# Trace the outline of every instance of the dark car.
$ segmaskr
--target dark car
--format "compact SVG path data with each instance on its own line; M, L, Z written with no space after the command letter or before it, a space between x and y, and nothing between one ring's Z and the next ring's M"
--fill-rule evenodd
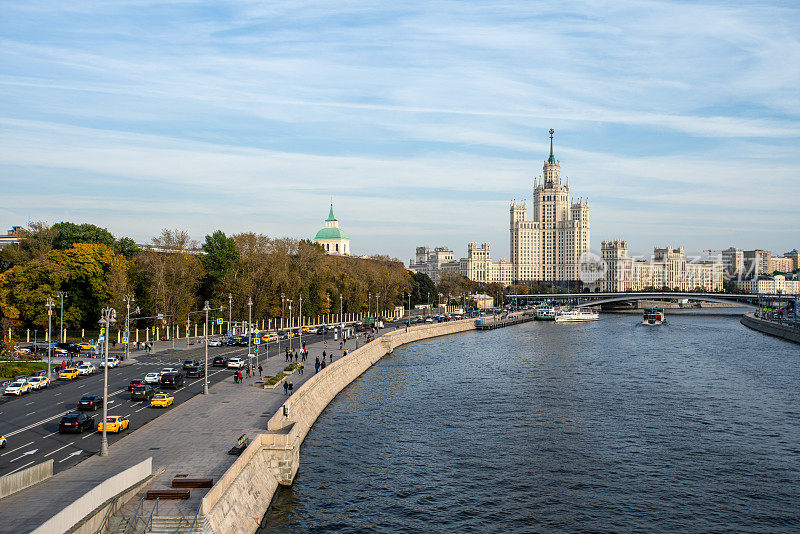
M195 359L189 359L183 361L183 370L187 370L188 367L195 366L199 366L199 361Z
M186 376L188 378L190 377L195 378L205 377L205 369L203 366L195 365L191 366L185 368Z
M227 365L227 358L223 356L215 356L212 361L212 366L215 367L226 367Z
M62 417L59 423L59 432L63 433L68 432L75 432L80 433L87 429L94 430L95 426L95 419L82 412L77 412L73 413L69 413Z
M128 391L131 391L136 387L143 385L145 385L145 383L144 379L131 379L127 387Z
M69 354L78 354L81 352L81 348L77 344L73 343L56 343L56 347L66 350Z
M134 387L131 392L131 400L135 401L144 400L148 401L152 399L156 392L155 388L150 385L143 384L138 386Z
M95 410L103 407L103 398L99 396L95 395L86 395L81 398L78 402L77 407L80 410Z
M160 384L162 388L172 388L176 389L182 386L184 382L184 377L182 373L167 373L162 375L160 379Z

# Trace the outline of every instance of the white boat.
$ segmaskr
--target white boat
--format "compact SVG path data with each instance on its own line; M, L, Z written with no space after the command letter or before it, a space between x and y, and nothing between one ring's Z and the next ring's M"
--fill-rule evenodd
M599 313L590 309L576 308L560 310L556 313L554 321L559 322L569 322L592 321L599 319Z
M537 320L547 320L551 321L555 319L556 313L555 309L551 307L539 307L534 310L534 318Z
M662 308L648 308L644 310L642 324L647 325L660 325L665 323L665 317L664 312Z

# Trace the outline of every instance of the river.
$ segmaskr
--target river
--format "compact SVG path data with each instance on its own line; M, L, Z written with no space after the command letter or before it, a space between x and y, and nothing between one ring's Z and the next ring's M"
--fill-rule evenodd
M669 315L667 326L640 326L636 316L603 314L599 322L578 324L530 323L493 331L465 333L401 347L371 368L338 396L317 421L302 446L300 468L293 487L280 489L260 533L306 532L793 532L800 531L800 347L744 328L736 317Z

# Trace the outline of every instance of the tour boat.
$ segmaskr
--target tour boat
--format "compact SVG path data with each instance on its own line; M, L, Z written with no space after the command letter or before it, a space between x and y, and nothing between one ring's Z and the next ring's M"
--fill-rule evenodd
M590 309L580 308L572 308L558 311L555 316L555 322L568 322L591 321L599 319L599 313Z
M642 324L647 325L660 325L665 323L665 316L664 312L662 308L649 308L645 309L644 308Z
M555 319L556 313L554 308L550 307L539 307L534 310L534 318L537 320L547 320L551 321Z

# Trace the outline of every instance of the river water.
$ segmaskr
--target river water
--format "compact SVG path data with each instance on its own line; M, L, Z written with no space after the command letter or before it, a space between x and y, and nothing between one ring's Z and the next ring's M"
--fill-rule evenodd
M303 445L299 472L292 487L280 489L260 532L760 532L800 532L800 350L798 346L745 329L735 317L671 315L666 326L639 326L637 316L603 314L599 322L578 324L530 323L493 331L459 334L402 347L386 357L344 390L317 420Z

